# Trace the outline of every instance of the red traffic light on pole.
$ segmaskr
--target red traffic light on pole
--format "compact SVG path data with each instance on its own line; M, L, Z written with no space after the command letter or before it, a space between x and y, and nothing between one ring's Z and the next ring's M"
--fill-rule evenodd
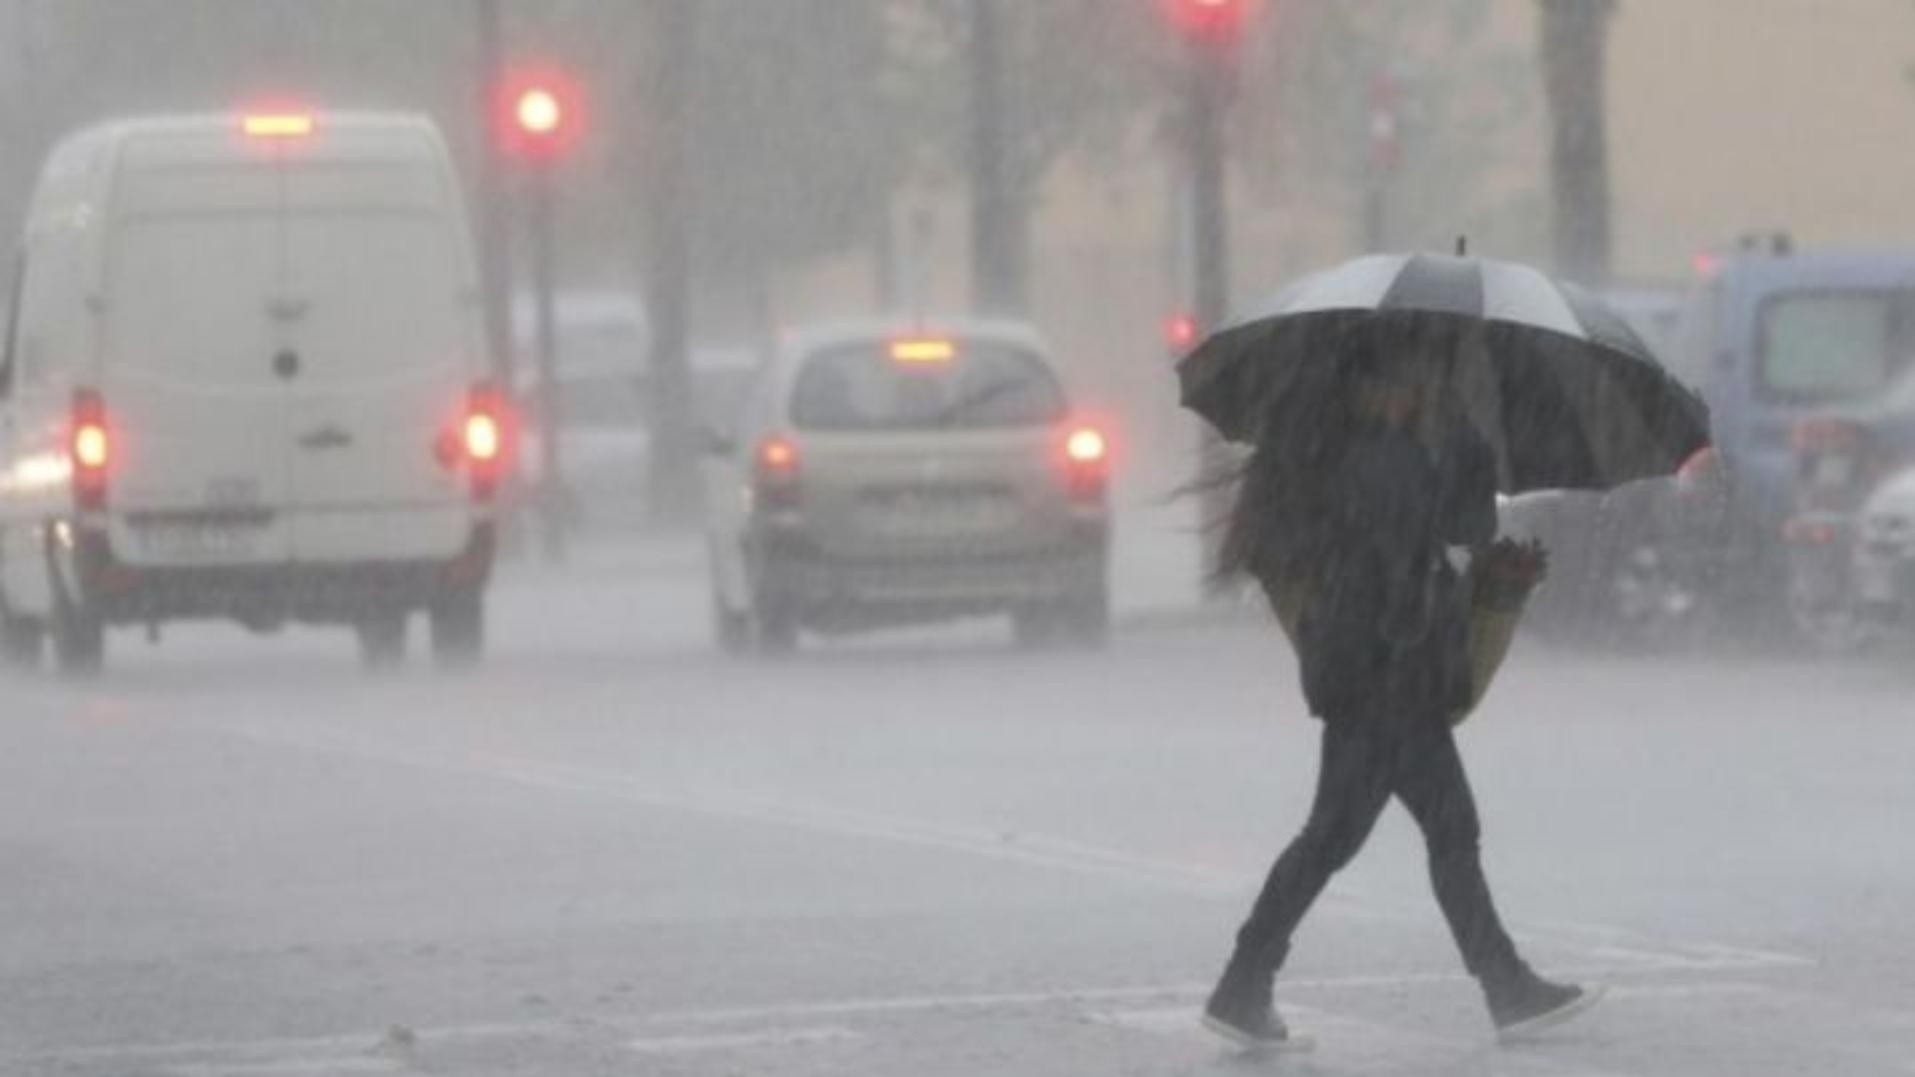
M1200 340L1202 333L1201 327L1195 316L1187 312L1180 312L1167 317L1163 325L1165 341L1174 356L1180 358L1192 350Z
M499 94L495 124L502 149L511 156L536 163L551 163L566 155L575 144L582 130L582 97L573 81L562 73L551 69L515 72L502 83Z
M558 131L565 119L563 107L551 90L544 87L531 87L521 92L514 105L514 119L520 131L530 137L548 138Z
M1174 25L1188 36L1202 40L1222 41L1234 38L1244 23L1249 0L1163 0Z

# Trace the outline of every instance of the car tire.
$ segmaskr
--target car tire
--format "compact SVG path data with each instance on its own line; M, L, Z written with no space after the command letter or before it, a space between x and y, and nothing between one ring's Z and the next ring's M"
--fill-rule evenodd
M1100 649L1108 643L1111 627L1110 603L1107 589L1100 587L1095 590L1070 601L1061 613L1064 629L1070 641L1085 648Z
M0 613L0 660L7 668L23 671L33 671L38 669L42 661L46 633L38 623Z
M1011 613L1011 621L1015 643L1021 649L1030 650L1047 649L1056 645L1062 637L1062 619L1058 605L1034 605L1018 608Z
M58 602L54 610L51 628L55 665L61 674L74 677L90 677L98 674L104 666L105 652L105 626L97 614L82 604Z
M1806 646L1814 653L1827 657L1838 657L1857 654L1867 649L1874 634L1873 626L1854 603L1845 599L1834 603L1821 601L1791 581L1786 599L1788 619L1795 643Z
M434 662L442 668L462 668L476 665L483 657L485 646L485 606L483 592L477 588L461 588L439 598L429 609L430 643Z
M770 604L757 610L753 618L753 641L757 652L762 655L775 657L789 655L797 650L799 642L799 626L797 618L788 610L776 604Z
M751 609L748 616L753 650L760 655L771 657L789 655L799 647L800 618L788 599L780 578L761 567L753 588Z
M715 641L722 652L729 655L738 655L751 650L752 628L750 616L730 610L715 583L711 592L711 611L712 629Z
M1108 641L1110 626L1108 593L1101 589L1041 605L1028 606L1012 611L1012 622L1014 637L1018 646L1025 649L1045 649L1067 646L1095 649L1103 647Z
M355 629L362 667L369 671L389 671L404 664L407 647L407 622L404 612L388 612L367 615L356 624Z

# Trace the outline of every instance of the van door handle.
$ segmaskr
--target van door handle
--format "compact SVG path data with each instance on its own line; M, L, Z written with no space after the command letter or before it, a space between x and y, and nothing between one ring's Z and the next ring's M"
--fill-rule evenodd
M275 374L282 379L289 380L297 376L300 370L301 363L298 353L290 349L282 349L273 356L272 365Z

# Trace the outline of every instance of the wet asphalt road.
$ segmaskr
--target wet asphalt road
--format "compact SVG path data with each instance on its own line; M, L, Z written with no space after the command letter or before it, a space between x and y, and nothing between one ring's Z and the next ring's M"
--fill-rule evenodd
M114 669L93 685L9 677L0 691L0 1074L98 1075L474 1074L1172 1074L1203 1073L1651 1075L1915 1073L1915 839L1915 672L1910 663L1603 659L1524 650L1464 739L1486 822L1489 869L1505 912L1542 970L1611 984L1605 1005L1547 1045L1499 1051L1428 894L1416 833L1398 809L1307 922L1279 998L1322 1043L1309 1058L1243 1060L1195 1029L1196 1005L1264 868L1306 807L1317 729L1300 715L1289 658L1256 618L1148 618L1126 625L1106 653L1020 654L990 625L815 649L791 662L738 663L708 649L697 573L609 568L507 579L495 600L496 660L472 675L361 677L343 636L307 633L261 642L219 629L180 633L156 650L117 637Z

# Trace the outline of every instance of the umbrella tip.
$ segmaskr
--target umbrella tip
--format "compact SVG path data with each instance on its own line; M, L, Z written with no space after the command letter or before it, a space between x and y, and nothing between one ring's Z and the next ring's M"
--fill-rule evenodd
M1459 234L1456 239L1455 248L1455 255L1458 257L1463 257L1467 255L1468 240L1466 235Z

